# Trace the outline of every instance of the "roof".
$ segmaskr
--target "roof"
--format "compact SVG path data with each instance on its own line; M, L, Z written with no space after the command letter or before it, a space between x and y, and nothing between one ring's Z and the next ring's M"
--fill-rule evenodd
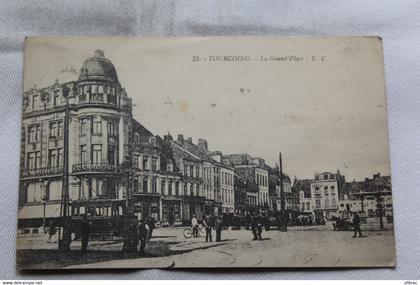
M241 153L243 154L234 154L224 155L223 158L228 159L234 166L243 165L252 165L255 163L252 161L252 157L249 154L245 153Z
M94 56L85 60L81 69L80 70L79 81L88 80L104 80L119 84L117 73L115 68L111 61L104 56L104 52L100 50L96 50L94 53Z
M311 198L311 191L310 184L312 180L310 179L296 179L295 177L294 183L292 188L292 192L299 194L302 190L304 193L304 197L307 198Z
M155 135L135 119L132 119L132 129L133 135L136 133L138 133L140 137L140 142L145 142L149 141L150 137L154 136Z

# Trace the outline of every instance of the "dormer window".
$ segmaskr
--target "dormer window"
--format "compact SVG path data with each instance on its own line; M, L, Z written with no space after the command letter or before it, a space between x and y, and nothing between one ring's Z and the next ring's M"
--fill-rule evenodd
M134 136L134 142L136 143L140 143L140 135L137 133L135 133Z
M149 141L152 146L156 146L156 138L155 137L151 137Z

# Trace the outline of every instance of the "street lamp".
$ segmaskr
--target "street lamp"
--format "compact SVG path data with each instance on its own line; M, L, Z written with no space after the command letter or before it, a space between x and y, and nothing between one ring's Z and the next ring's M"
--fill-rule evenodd
M42 179L39 179L40 186L42 190L43 198L42 196L43 206L43 231L45 235L46 233L46 200L47 196L46 189L45 185Z
M287 223L285 209L285 198L284 191L283 178L282 159L282 155L280 151L279 156L279 165L280 185L280 189L281 207L280 212L281 210L281 216L280 231L282 231L286 232L287 230Z
M63 141L64 139L63 152L63 164L62 191L60 215L61 225L59 232L58 249L62 251L70 251L71 236L71 232L69 220L69 170L68 165L69 161L68 157L69 153L69 99L68 97L70 89L66 86L63 86L63 96L66 100L64 122L64 134Z

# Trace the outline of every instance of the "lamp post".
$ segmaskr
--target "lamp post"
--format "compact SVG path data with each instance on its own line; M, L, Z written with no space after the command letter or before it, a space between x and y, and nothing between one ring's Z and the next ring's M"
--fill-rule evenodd
M279 165L280 185L280 195L281 203L280 207L281 219L281 225L280 230L286 232L287 230L287 223L285 209L285 198L283 181L283 177L282 160L282 155L280 151L279 156Z
M68 165L69 145L69 103L68 97L70 89L65 85L63 88L63 95L66 101L65 109L64 124L64 132L63 159L63 168L62 187L62 191L60 215L61 226L59 232L58 250L62 251L70 251L71 236L71 232L69 218L69 170Z
M43 195L42 199L43 203L43 229L44 235L46 232L46 199L47 197L46 192L46 188L44 183L42 179L39 179L40 185L43 191L42 190Z

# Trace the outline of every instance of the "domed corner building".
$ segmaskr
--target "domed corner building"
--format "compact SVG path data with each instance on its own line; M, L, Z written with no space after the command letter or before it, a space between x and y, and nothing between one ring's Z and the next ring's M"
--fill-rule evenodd
M85 60L81 68L78 80L64 83L56 81L53 85L43 88L34 87L24 92L23 107L21 152L18 227L21 234L35 234L44 229L53 221L59 222L60 215L63 184L63 173L65 126L65 114L67 100L69 108L68 147L69 193L69 214L76 219L82 214L86 214L94 220L111 220L126 213L126 197L128 181L128 169L130 165L130 146L132 118L132 104L125 91L121 86L114 66L101 50L96 50L93 56Z

